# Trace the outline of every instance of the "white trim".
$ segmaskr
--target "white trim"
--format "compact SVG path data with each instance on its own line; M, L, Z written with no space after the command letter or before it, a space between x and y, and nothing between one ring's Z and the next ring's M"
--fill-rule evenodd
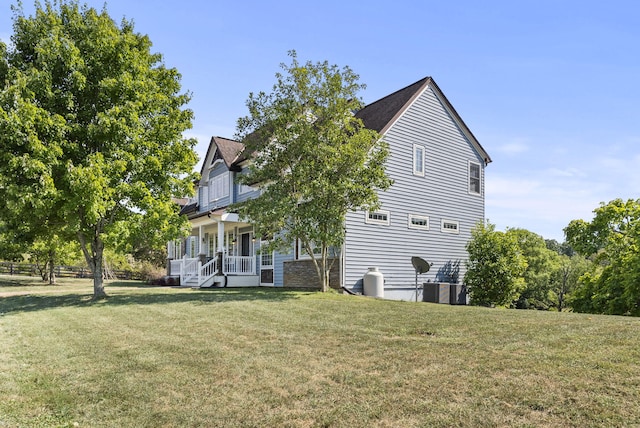
M400 113L389 122L384 127L380 132L381 135L385 135L387 131L395 125L405 115L408 110L410 110L417 100L419 100L427 90L431 87L430 82L433 79L427 79L423 87L406 103L400 108ZM439 97L435 96L440 101Z
M429 230L429 218L428 216L413 214L408 214L407 223L408 228L411 229ZM417 225L414 220L418 222Z
M469 160L468 163L468 167L467 171L468 175L468 193L471 195L475 195L482 196L482 168L480 163ZM471 182L472 177L471 176L471 166L474 165L478 167L478 192L472 191ZM477 177L473 177L474 179Z
M426 162L426 154L425 145L413 144L413 152L412 163L413 175L420 176L425 176ZM416 168L419 160L421 169ZM417 154L418 150L421 151L421 156Z
M459 234L459 221L455 220L441 219L441 232L455 234Z
M239 214L230 212L226 212L220 215L220 220L224 222L240 222Z
M209 166L209 170L216 168L214 167L220 163L224 163L224 160L220 158L218 158ZM225 165L226 167L226 164Z
M274 286L275 282L275 251L271 251L269 254L261 252L263 247L269 244L270 240L264 240L260 239L260 250L258 254L258 259L259 269L257 273L259 277L259 281L260 285L270 286ZM262 269L267 270L271 270L272 282L262 282ZM263 256L269 256L271 264L265 264L264 261Z
M198 203L203 206L208 204L209 196L208 185L205 185L200 187L199 198Z
M390 225L390 212L386 210L378 210L373 212L365 211L365 223L369 224L386 225L386 226Z

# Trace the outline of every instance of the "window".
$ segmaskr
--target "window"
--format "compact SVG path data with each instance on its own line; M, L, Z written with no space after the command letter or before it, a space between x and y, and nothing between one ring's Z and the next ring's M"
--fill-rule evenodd
M216 236L212 232L211 234L207 233L205 233L205 241L207 244L207 256L209 257L213 257L217 254L215 243Z
M311 257L307 252L306 248L303 244L302 240L298 239L295 244L297 245L295 258L299 260L300 259L306 259ZM310 245L315 258L321 255L321 247L316 245L314 242L311 242ZM331 252L328 253L331 255Z
M429 230L429 216L424 216L412 214L408 214L408 228L412 229L416 229Z
M481 182L480 173L481 169L479 164L473 162L469 162L469 193L476 194L481 194Z
M229 196L229 173L224 173L214 177L209 180L209 200L214 201Z
M168 257L172 259L179 259L183 257L182 250L182 241L180 240L176 240L174 241L170 241L168 247Z
M374 224L389 225L390 223L389 217L390 217L389 211L384 211L378 210L380 211L367 212L365 218L365 223Z
M199 252L199 246L198 237L196 236L189 236L187 239L187 257L192 258L198 257L197 256Z
M261 266L262 267L273 267L273 252L263 252L260 254Z
M457 234L459 233L459 222L457 221L448 220L442 219L441 226L441 231L443 232Z
M424 176L425 174L425 146L413 144L413 175Z

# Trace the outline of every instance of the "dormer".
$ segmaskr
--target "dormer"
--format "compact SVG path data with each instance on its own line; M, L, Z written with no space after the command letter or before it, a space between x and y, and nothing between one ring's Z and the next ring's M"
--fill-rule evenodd
M240 165L245 160L243 155L244 145L236 141L220 137L212 137L201 171L201 177L199 185L198 196L200 212L208 211L227 206L235 202L235 173L242 171Z

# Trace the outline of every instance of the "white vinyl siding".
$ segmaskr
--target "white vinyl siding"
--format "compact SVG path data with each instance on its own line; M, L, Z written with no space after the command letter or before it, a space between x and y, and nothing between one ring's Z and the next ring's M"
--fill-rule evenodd
M378 210L378 211L369 212L365 212L365 223L369 224L388 225L390 224L390 215L389 211Z
M415 290L415 272L410 262L412 256L419 256L433 263L431 270L420 278L421 282L430 280L446 282L441 275L448 265L459 263L459 277L463 278L466 271L465 261L469 258L465 246L471 238L471 231L476 223L484 219L484 164L474 147L454 121L442 102L431 89L427 88L384 135L384 139L389 145L391 154L386 164L387 175L395 182L387 191L379 192L380 206L392 213L394 217L388 226L377 226L364 223L367 214L363 211L347 213L344 253L344 286L357 289L362 286L362 279L369 266L377 266L385 279L385 297L393 298L396 289ZM414 144L425 142L425 177L413 175ZM480 165L481 191L480 195L469 193L469 160ZM414 229L408 226L409 215L429 217L429 230ZM441 219L454 220L458 227L457 231L442 232ZM405 298L411 300L416 296Z
M429 217L427 216L412 214L408 214L408 228L412 229L416 229L429 230Z
M425 176L425 147L421 145L413 144L413 174L419 176Z
M223 173L223 174L212 177L209 182L209 201L212 202L220 199L229 196L229 173Z

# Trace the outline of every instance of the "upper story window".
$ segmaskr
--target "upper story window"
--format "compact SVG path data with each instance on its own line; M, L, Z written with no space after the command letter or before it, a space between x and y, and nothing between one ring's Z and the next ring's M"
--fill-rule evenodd
M425 174L425 147L421 145L413 144L413 175L424 176Z
M384 211L380 210L376 211L367 212L365 218L365 222L369 224L373 224L390 225L390 215L389 211Z
M469 193L474 194L481 194L481 168L479 163L469 162Z
M229 196L229 173L224 173L210 178L208 187L209 189L209 200L214 201Z

